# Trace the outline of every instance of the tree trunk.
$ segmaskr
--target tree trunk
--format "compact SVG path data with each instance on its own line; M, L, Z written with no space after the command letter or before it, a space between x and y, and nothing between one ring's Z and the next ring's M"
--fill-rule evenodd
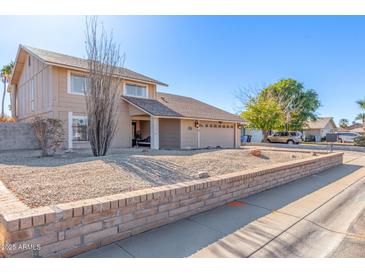
M263 136L263 138L262 142L264 143L268 142L267 137L268 139L269 131L265 130L262 130Z
M5 102L6 88L6 82L3 82L4 87L2 99L2 106L1 117L4 117L5 115L4 106Z
M116 130L118 122L118 112L120 101L119 87L121 82L121 78L115 76L122 65L124 60L124 56L120 55L119 46L114 42L112 34L108 35L102 26L99 26L96 17L93 17L86 22L86 50L88 62L88 84L85 93L85 97L88 120L88 126L89 140L91 147L94 156L105 156L110 146ZM98 28L101 27L101 34L98 35Z

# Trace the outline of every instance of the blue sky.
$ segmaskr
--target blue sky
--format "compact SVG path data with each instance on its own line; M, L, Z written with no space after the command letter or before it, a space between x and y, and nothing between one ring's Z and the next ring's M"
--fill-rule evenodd
M317 90L322 106L317 113L323 116L333 116L337 120L344 117L351 121L361 111L354 102L358 99L365 97L365 17L333 16L196 16L100 16L107 29L113 29L115 37L126 55L125 66L169 84L167 88L162 88L158 90L197 98L231 112L235 112L237 104L234 94L238 89L249 86L261 86L284 78L291 77L303 82L306 87ZM6 26L6 30L0 37L0 64L5 64L14 59L20 43L73 55L84 57L84 34L85 16L0 16L0 26Z

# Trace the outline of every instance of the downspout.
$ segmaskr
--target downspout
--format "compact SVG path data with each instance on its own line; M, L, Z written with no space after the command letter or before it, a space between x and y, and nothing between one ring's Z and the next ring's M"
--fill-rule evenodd
M197 142L198 140L197 144L199 150L200 148L200 124L198 119L197 124L197 136L198 139Z

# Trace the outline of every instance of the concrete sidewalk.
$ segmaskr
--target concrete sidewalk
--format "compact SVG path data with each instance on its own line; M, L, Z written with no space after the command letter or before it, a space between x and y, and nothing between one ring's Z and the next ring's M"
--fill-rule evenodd
M176 222L132 237L102 248L79 255L78 257L115 257L119 258L144 257L290 257L316 257L332 256L340 257L349 253L348 244L355 239L361 246L363 229L359 228L363 220L359 216L365 212L365 157L351 156L345 158L346 163L342 166L334 168L246 198Z
M311 143L311 144L304 143L289 145L291 144L279 143L245 143L240 147L244 147L248 148L254 146L265 147L282 148L297 149L318 150L322 150L326 151L330 149L330 143L321 143L315 144ZM356 146L347 144L332 144L332 149L336 151L355 152L365 152L365 147Z

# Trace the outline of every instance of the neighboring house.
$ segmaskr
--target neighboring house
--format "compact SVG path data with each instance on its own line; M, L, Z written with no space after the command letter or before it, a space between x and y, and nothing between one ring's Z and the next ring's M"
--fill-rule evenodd
M228 148L240 147L240 130L242 118L192 98L170 94L157 92L157 86L167 86L166 84L146 76L124 68L119 68L119 75L122 79L120 90L120 104L117 131L112 143L112 147L132 147L138 140L142 139L154 149L184 149L214 147L218 146ZM66 134L65 147L69 149L76 148L88 147L86 108L84 94L88 64L87 60L41 49L20 45L18 51L9 89L12 97L12 114L18 121L29 122L36 116L50 117L59 119L63 121Z
M358 134L365 135L365 130L363 126L349 130L349 132L360 133Z
M364 135L365 135L364 125L361 123L355 123L345 128L341 129L340 129L337 131L344 132L353 132L358 133Z
M327 133L335 132L337 128L335 122L334 122L332 117L319 117L314 121L310 120L307 124L303 131L303 137L305 141L313 135L316 142L320 142L322 138L324 138L325 137Z

